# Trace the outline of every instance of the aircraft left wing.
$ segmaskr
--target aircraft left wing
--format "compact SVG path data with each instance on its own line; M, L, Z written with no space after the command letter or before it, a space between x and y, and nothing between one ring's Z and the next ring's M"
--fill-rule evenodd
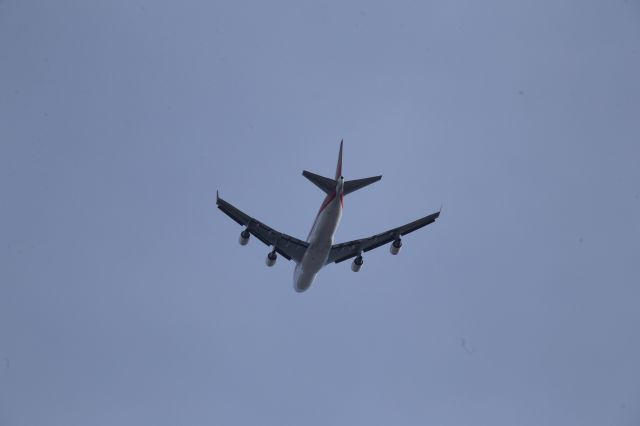
M440 212L436 212L410 223L367 238L352 241L334 245L331 248L326 264L334 262L339 263L343 261L357 256L364 252L371 250L393 241L407 234L432 223L439 217Z
M288 260L292 259L297 262L301 261L309 244L305 242L273 229L256 219L251 217L221 198L216 194L217 198L216 201L217 207L237 223L243 226L254 236L265 244L274 248L276 252L283 256Z

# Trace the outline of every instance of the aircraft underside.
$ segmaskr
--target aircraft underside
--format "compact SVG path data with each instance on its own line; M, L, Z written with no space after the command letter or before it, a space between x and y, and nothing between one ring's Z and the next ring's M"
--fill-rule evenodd
M335 179L327 178L304 170L303 175L325 192L326 196L322 203L306 242L279 232L256 219L251 217L224 200L217 196L217 207L244 228L239 237L239 243L244 246L248 243L251 235L272 248L265 261L268 267L275 266L278 254L296 263L293 279L296 292L304 292L310 287L321 268L330 263L339 263L353 258L351 269L355 272L359 272L363 264L363 253L389 243L391 255L398 254L402 245L401 237L434 222L441 215L439 211L404 225L370 237L333 245L334 235L342 215L344 196L379 180L381 176L345 181L342 175L342 155L343 145L341 141Z

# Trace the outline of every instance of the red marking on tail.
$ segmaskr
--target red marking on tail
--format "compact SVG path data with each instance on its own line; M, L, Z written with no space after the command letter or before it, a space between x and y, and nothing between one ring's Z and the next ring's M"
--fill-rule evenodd
M343 140L341 140L340 148L339 151L339 155L337 164L335 180L338 180L342 174L342 162L343 144Z
M336 192L335 191L332 193L327 195L320 208L317 215L318 217L322 211L334 200L336 196Z

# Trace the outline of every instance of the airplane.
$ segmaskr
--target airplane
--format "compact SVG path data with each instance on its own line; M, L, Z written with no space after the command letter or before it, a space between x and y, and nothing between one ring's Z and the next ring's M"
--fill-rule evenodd
M351 267L352 271L359 272L364 262L361 254L391 242L390 251L394 256L398 254L402 245L401 237L434 222L440 216L440 211L436 212L404 225L370 237L333 245L335 232L341 219L344 201L344 196L380 180L382 175L355 180L345 181L342 172L343 141L341 140L335 178L331 179L304 170L302 174L324 192L326 196L319 210L306 241L301 240L277 231L258 220L248 215L221 198L216 192L216 204L219 209L244 228L239 237L240 246L248 244L251 235L272 248L266 259L266 265L272 267L276 262L278 254L296 263L293 280L294 290L299 293L306 291L311 285L321 268L331 263L339 263L354 257Z

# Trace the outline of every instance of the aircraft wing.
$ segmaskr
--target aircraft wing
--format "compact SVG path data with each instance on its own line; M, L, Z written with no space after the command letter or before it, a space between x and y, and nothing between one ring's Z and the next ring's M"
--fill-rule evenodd
M273 246L277 252L288 260L292 259L297 262L301 261L309 243L307 243L283 233L278 232L256 219L251 217L218 196L216 202L218 208L236 222L245 227L254 236L268 246Z
M405 225L384 232L371 237L338 244L332 246L326 263L328 264L333 262L338 263L356 256L362 253L376 248L393 241L398 238L432 223L439 217L440 212L436 212Z

